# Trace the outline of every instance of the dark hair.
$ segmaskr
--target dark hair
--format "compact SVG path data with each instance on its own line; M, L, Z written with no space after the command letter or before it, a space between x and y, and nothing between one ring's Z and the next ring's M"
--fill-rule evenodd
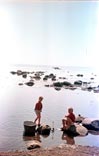
M44 98L41 96L38 98L42 100Z

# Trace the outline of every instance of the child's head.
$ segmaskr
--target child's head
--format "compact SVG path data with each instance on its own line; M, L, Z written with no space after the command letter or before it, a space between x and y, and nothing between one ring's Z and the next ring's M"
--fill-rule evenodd
M42 101L43 99L43 97L41 95L39 98L39 101Z
M68 111L69 113L73 113L73 108L69 108Z

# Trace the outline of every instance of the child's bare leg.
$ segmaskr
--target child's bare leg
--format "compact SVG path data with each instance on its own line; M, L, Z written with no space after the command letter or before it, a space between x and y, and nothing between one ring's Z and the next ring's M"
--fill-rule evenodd
M62 120L63 128L64 130L66 127L66 120L64 119Z
M38 117L38 125L40 125L41 118L41 114L39 114Z
M66 129L68 129L73 123L71 119L69 118L67 118L66 123Z
M38 119L38 117L36 117L36 120L35 118L34 122L35 124Z
M39 114L37 112L36 115L36 119L34 121L35 125L36 123L39 118Z

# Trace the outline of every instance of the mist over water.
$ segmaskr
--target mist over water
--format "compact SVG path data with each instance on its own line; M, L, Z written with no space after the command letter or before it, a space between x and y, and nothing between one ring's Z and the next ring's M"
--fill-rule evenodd
M99 93L95 93L92 91L84 91L79 88L73 90L62 88L59 92L52 87L45 87L45 84L54 84L50 79L47 81L43 81L43 75L40 80L35 80L35 85L30 87L24 84L30 80L30 74L26 79L21 76L13 75L9 71L15 71L19 70L33 72L40 71L44 71L44 75L52 73L56 75L57 79L56 81L67 81L73 83L77 80L80 80L90 82L93 87L99 85L99 76L96 70L90 68L72 67L60 67L60 69L55 69L50 66L26 66L28 65L20 66L12 66L6 70L2 70L0 74L0 151L17 150L26 150L28 142L34 139L33 137L24 137L23 134L24 131L23 122L27 120L33 121L35 117L34 108L35 104L37 101L40 95L44 97L43 104L42 119L42 123L50 125L52 127L54 123L55 132L50 134L49 136L45 138L43 136L39 136L43 147L47 147L54 146L58 145L62 143L66 143L66 140L62 140L62 132L58 130L62 125L61 120L67 112L68 107L73 107L76 115L80 114L86 117L95 118L99 118ZM99 146L99 135L88 134L86 137L75 137L75 143L82 145ZM77 74L83 74L83 77L77 77ZM59 79L59 77L65 77L65 80ZM25 85L19 86L18 84L22 83ZM93 77L93 80L89 79Z

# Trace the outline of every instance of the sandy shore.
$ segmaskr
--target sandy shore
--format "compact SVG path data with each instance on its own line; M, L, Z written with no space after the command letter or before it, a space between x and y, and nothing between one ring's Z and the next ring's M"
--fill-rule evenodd
M99 148L97 147L84 146L76 145L69 145L65 144L67 145L61 145L57 147L49 148L43 149L45 148L40 148L27 151L22 151L6 152L0 152L0 156L54 156L52 155L57 156L74 156L72 155L77 156L99 156Z

